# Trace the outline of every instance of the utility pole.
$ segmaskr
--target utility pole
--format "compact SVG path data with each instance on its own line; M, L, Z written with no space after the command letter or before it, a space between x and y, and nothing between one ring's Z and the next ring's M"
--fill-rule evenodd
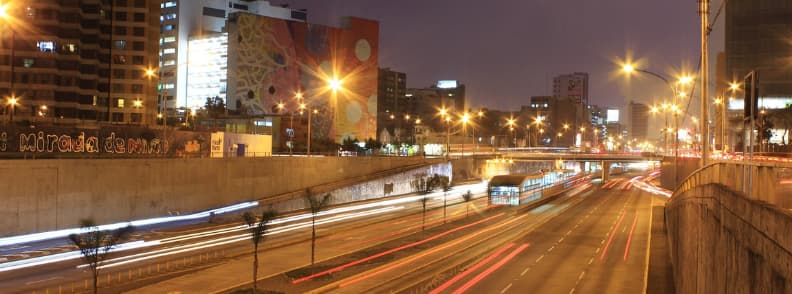
M700 167L704 167L708 161L709 149L710 143L709 139L708 120L708 89L709 85L708 80L708 41L709 25L708 21L709 5L709 0L699 0L699 12L701 16L701 89L701 109L700 126L702 145Z

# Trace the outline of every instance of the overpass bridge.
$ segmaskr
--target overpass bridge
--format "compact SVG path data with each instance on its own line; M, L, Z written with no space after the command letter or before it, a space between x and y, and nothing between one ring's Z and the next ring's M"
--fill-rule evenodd
M784 162L759 162L747 163L731 161L717 161L693 172L677 186L665 209L665 219L675 286L678 293L792 293L792 197L792 164Z
M558 160L556 159L575 161L601 161L624 162L661 161L664 157L653 153L591 153L569 152L539 152L515 150L502 150L499 154L504 157L522 160Z

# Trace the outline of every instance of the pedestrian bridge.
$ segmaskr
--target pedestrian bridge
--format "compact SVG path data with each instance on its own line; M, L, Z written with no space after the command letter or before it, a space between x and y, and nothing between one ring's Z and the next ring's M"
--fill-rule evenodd
M553 160L590 161L634 162L649 161L659 161L663 159L662 156L652 153L591 153L569 152L540 152L516 149L501 149L500 153L502 156L514 159L531 160Z
M677 293L792 293L792 212L792 165L785 163L756 163L716 162L697 170L680 183L666 206L665 218L675 285Z

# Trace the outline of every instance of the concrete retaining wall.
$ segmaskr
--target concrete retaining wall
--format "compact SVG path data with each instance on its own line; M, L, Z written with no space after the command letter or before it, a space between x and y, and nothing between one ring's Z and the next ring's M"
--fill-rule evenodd
M689 158L679 157L675 166L674 157L664 157L661 163L661 171L660 182L662 187L669 190L673 190L685 180L685 179L699 168L699 158ZM673 178L676 174L676 180Z
M674 195L666 209L666 220L676 289L678 293L792 293L792 215L789 211L767 203L747 198L743 194L730 189L724 185L709 183L687 188L684 192Z
M91 217L99 223L109 223L167 215L176 213L183 214L256 199L261 199L324 184L405 166L444 162L444 160L413 157L377 158L353 157L278 157L272 158L190 159L107 159L85 160L5 160L0 165L0 227L0 236L5 236L75 227L81 218Z

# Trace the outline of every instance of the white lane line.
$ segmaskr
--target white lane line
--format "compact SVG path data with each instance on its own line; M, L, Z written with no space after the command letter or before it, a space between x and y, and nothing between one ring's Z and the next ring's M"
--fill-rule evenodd
M535 260L535 263L537 263L542 260L545 255L541 255L540 257Z
M595 252L595 254L598 254L600 252L601 248L602 247L598 247Z
M573 289L570 289L569 294L571 294L575 292L575 288L571 288Z
M570 231L567 231L565 235L567 235L571 234L572 230L568 230Z
M500 291L501 294L505 293L512 285L512 283L510 283L510 284L505 287L505 288Z
M562 237L556 242L559 243L563 242L564 238L565 237Z
M524 276L530 269L530 267L527 267L521 274L521 276Z
M578 279L578 281L582 280L583 276L585 275L585 271L582 271L579 276Z
M588 261L588 265L591 265L593 263L594 259L593 257L589 259L591 260Z
M551 246L547 251L548 252L552 251L555 247L555 245Z

